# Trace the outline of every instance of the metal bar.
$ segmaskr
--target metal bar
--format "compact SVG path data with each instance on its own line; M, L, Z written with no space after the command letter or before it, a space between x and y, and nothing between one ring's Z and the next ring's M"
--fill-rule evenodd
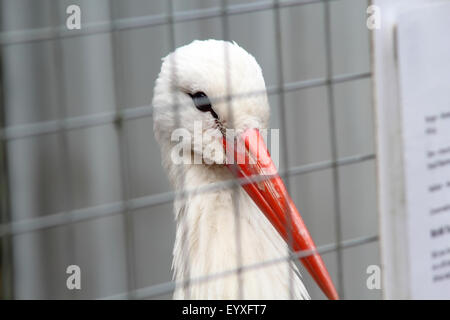
M171 76L172 80L171 87L171 93L173 97L174 105L172 106L175 116L175 128L180 128L180 117L179 104L177 92L178 84L178 70L176 52L176 41L175 18L174 5L173 0L169 0L167 9L169 20L169 45L172 53L171 58ZM188 224L187 214L179 214L178 217L177 223L184 228L182 235L181 243L182 249L185 254L186 259L185 259L182 273L187 277L187 281L183 285L183 299L190 299L190 284L189 280L191 272L190 257L191 259L190 250L191 246L189 244L189 231L191 226ZM174 199L178 201L180 196L183 197L186 183L186 178L185 173L183 170L183 166L179 165L175 167L177 177L179 178L178 184L181 188L182 192L176 195Z
M378 235L372 235L363 237L355 238L343 241L339 244L333 243L317 247L316 250L297 251L287 256L275 259L265 261L253 264L246 265L242 267L242 272L245 272L282 263L288 259L295 260L309 256L315 253L324 254L336 251L338 247L342 249L345 249L372 243L378 241L379 239ZM177 283L173 281L162 283L139 289L134 294L134 296L139 299L147 299L169 293L173 291ZM189 279L190 284L198 284L211 281L232 275L236 273L237 269L232 269L217 273L203 276ZM121 294L115 295L102 298L102 299L111 300L126 299L129 293L123 293Z
M174 13L172 18L165 14L144 16L139 17L118 19L114 21L103 21L84 24L81 30L67 30L66 26L38 28L39 29L29 29L14 31L8 31L0 33L0 45L4 46L8 45L28 43L39 41L51 40L58 37L67 38L78 37L111 32L111 30L118 31L137 29L183 22L219 17L222 15L222 8L217 7L198 10L192 10ZM226 8L226 15L236 15L274 9L274 5L272 1L262 1L252 3L232 5ZM280 2L280 7L291 7L319 3L327 0L289 0ZM332 1L340 1L338 0L329 0Z
M10 299L14 299L14 286L13 282L14 276L13 255L12 236L7 236L0 239L0 300ZM7 142L4 140L0 142L0 223L9 223L11 219L10 186L8 164ZM6 124L5 84L3 69L4 60L3 59L3 53L0 49L0 128L3 128ZM0 9L4 6L0 1ZM0 25L3 23L0 20Z
M275 52L277 67L277 72L278 88L284 88L284 63L282 51L282 38L280 4L280 0L274 0L274 6L273 15L275 30L275 46L276 52ZM282 163L285 169L289 167L288 160L288 151L287 138L286 111L285 94L282 92L278 94L278 104L279 102L278 110L281 121L281 143L281 147L283 151ZM287 251L288 255L293 246L292 225L291 215L286 212L284 213L288 218L286 221L286 229L288 230L287 239ZM289 296L291 300L294 298L294 287L293 289L294 272L293 268L288 268L289 284ZM285 182L286 188L289 193L290 190L290 175L287 175ZM282 204L286 208L290 208L286 203Z
M63 202L65 210L62 215L64 221L64 225L67 226L67 231L64 235L65 239L67 242L65 246L70 260L72 261L76 261L77 250L76 249L76 241L74 227L70 213L73 207L73 192L72 188L73 186L71 170L71 161L69 144L68 131L61 131L57 137L58 139L58 144L61 148L62 172L64 182L63 187L64 189ZM56 66L55 70L56 86L56 95L58 106L58 116L61 120L67 118L67 87L65 79L65 70L63 46L62 39L57 37L52 40L53 42L54 61ZM55 24L59 22L58 16L60 3L59 3L52 7L52 15ZM80 296L76 289L70 296L73 298Z
M332 34L330 11L331 11L329 1L326 1L323 6L324 10L325 36L326 59L327 89L327 93L330 135L329 137L331 145L331 157L334 162L338 156L338 147L336 123L334 95L334 86L331 81L333 72L333 66L332 47L331 32ZM340 177L337 165L333 165L332 170L333 196L333 200L335 208L334 212L335 216L335 233L337 246L337 290L340 297L344 300L343 271L343 264L342 251L339 245L342 239L341 224L341 210L340 187Z
M14 125L3 128L0 132L0 140L11 140L37 136L55 133L65 130L76 130L85 128L110 124L117 121L123 121L152 116L152 106L138 106L140 107L124 108L116 112L106 112L83 116L73 117L63 119L20 125ZM281 87L276 85L267 87L267 94L269 95L295 91L327 85L330 81L324 78L310 80L286 83ZM330 82L334 84L350 81L354 81L371 77L372 73L357 73L355 74L341 75L334 77ZM251 95L266 94L266 90L265 91L251 92L235 96L232 98L247 97ZM227 97L209 97L213 101L227 99Z
M127 128L120 117L115 122L115 127L118 137L118 142L120 169L120 178L122 189L122 200L125 204L125 208L122 212L123 224L123 229L125 240L126 269L128 290L131 299L133 298L132 294L136 288L135 263L135 251L133 235L134 234L133 221L133 216L132 212L127 205L131 196L130 173L128 154ZM122 58L120 54L117 39L119 35L114 27L111 33L111 42L112 66L115 100L115 106L117 114L121 114L124 106L123 99L123 90L118 81L118 74L121 74L123 70ZM115 10L114 1L109 0L110 20L114 23L116 14Z
M234 216L234 223L236 231L235 234L235 243L237 248L236 255L236 263L238 267L237 275L236 279L238 283L238 292L237 296L239 300L243 299L244 293L242 284L243 282L241 269L242 263L242 250L241 221L240 219L241 215L239 207L239 183L235 183L233 187L232 196L232 204ZM231 103L231 90L232 86L230 73L231 67L231 62L229 54L229 47L224 44L224 63L226 71L225 75L226 97L226 104L230 118L230 127L234 128L234 114ZM229 32L229 18L227 14L227 0L222 0L221 3L222 15L221 15L223 39L225 41L230 41Z
M126 202L122 201L114 202L102 205L73 210L67 214L71 215L72 223L109 216L121 213L126 207L130 210L141 209L161 204L168 203L174 200L176 196L185 196L191 194L198 194L232 187L237 182L234 180L214 183L192 190L185 190L182 192L177 192L173 191L131 199ZM66 212L61 213L51 214L36 218L16 221L0 225L0 237L11 234L19 234L57 226L65 224L64 216ZM301 175L333 168L333 166L345 166L376 159L374 154L366 154L338 159L336 162L330 161L324 161L291 168L288 170L280 173L281 177L289 176ZM272 178L271 176L263 176L259 177L237 180L241 184Z

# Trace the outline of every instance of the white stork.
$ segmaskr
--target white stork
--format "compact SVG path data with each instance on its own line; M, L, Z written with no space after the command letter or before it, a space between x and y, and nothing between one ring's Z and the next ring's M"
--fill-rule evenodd
M261 69L254 57L235 43L213 40L195 41L188 45L180 47L163 59L161 70L154 89L153 105L154 111L154 132L162 152L162 162L176 191L194 190L216 182L231 180L235 177L244 178L254 174L271 174L268 179L261 181L251 181L234 193L233 188L212 190L207 192L179 194L174 203L175 217L177 225L173 256L174 278L178 284L174 293L174 299L209 299L309 299L309 295L302 282L297 268L293 262L286 261L227 275L187 286L179 285L183 280L217 274L244 266L281 258L287 255L287 239L291 239L293 250L314 250L315 246L300 216L275 169L258 130L268 127L269 108L264 80ZM201 164L189 163L175 164L171 155L174 147L180 141L173 141L172 134L176 128L183 128L194 135L196 121L201 121L202 133L213 132L216 138L203 141L201 146L192 146L192 140L183 141L191 147L189 157L200 154ZM256 164L230 165L224 157L206 155L205 150L227 150L227 141L234 139L254 138L258 145L247 144L245 152L258 160ZM336 291L320 256L316 254L300 259L329 299L338 299ZM225 129L235 129L234 137L228 137ZM237 215L234 210L235 202L239 208ZM237 192L238 198L233 203L232 198ZM238 226L240 237L235 237ZM218 97L229 97L229 99L213 99Z

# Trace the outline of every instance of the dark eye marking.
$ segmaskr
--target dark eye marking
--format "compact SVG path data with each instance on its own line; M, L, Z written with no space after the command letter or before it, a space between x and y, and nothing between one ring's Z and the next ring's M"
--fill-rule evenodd
M202 92L197 92L193 94L188 93L192 99L197 109L203 112L210 112L213 117L217 120L218 116L213 109L210 101L206 94Z

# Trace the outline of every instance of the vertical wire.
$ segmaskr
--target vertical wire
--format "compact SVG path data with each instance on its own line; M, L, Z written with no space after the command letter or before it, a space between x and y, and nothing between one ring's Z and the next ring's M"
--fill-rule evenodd
M122 198L125 204L125 208L122 212L124 233L125 237L125 254L127 262L126 270L127 276L127 291L128 299L135 299L134 293L136 288L135 265L135 252L133 234L134 236L133 217L133 213L130 209L128 203L131 196L130 173L128 154L127 128L123 121L122 111L125 106L123 99L123 90L118 81L118 75L123 69L123 61L118 42L119 31L116 30L114 23L117 14L117 10L114 4L114 0L109 0L109 16L112 30L111 31L112 62L113 80L114 84L116 116L115 122L119 143L120 178L122 189Z
M335 206L335 228L336 238L335 240L337 247L336 251L337 255L338 292L341 298L344 299L343 280L343 265L341 240L342 242L341 223L340 184L339 169L337 165L338 149L335 109L334 98L334 86L332 82L333 70L332 45L331 35L332 31L331 26L330 5L329 0L325 0L323 5L324 11L325 35L326 60L327 96L328 103L329 121L331 149L333 182L333 202Z
M0 240L0 300L13 299L14 295L13 285L13 277L14 273L12 255L12 235L5 235ZM10 197L8 162L7 152L8 148L8 143L6 139L1 139L0 144L0 223L5 224L11 222L12 218L11 214ZM3 46L0 44L0 128L3 130L6 126L6 106L4 92L5 80L3 70ZM0 20L0 27L3 27L3 21ZM4 2L0 2L0 8L2 8ZM0 14L0 19L2 18Z
M241 223L240 219L241 215L239 209L239 190L240 186L239 183L234 183L233 186L232 201L235 225L235 229L236 257L237 267L238 295L238 299L243 299L243 289L242 266L242 252L241 229ZM224 60L226 82L225 84L226 88L225 93L227 107L230 118L230 127L234 129L234 117L231 102L232 87L230 69L231 71L231 63L229 55L229 48L226 42L224 45ZM227 10L227 0L221 0L221 15L223 39L225 41L230 41L229 32L229 24ZM236 181L235 177L233 181Z
M282 150L284 151L283 162L284 170L288 170L288 153L286 116L285 109L286 108L284 86L284 68L282 52L282 33L279 0L274 0L274 14L275 36L276 48L277 70L277 74L278 86L280 89L278 96L279 108L279 113L281 121L281 136ZM288 255L289 283L289 295L290 299L294 299L294 290L293 285L294 275L294 271L291 267L291 260L290 255L293 248L292 222L292 218L288 211L289 211L289 207L286 198L283 204L286 209L285 216L287 217L286 222L286 227L288 231L287 237L288 249ZM286 175L285 183L288 194L290 189L290 176Z
M62 150L61 156L63 164L63 176L64 184L63 197L65 217L65 225L67 228L66 237L68 244L68 252L69 260L76 265L77 253L76 239L73 221L70 214L74 207L73 194L73 186L69 142L68 131L63 127L58 135L58 142ZM58 118L62 120L66 119L68 117L67 94L67 88L65 76L63 45L62 41L65 38L57 37L53 41L54 46L55 64L56 92L56 96L58 107ZM52 15L53 21L59 25L61 10L61 6L59 2L57 5L53 6ZM71 293L76 297L78 296L79 290L75 290Z
M175 53L176 47L175 32L174 9L173 0L168 0L168 17L169 35L170 51L172 52L171 71L172 80L171 91L173 98L173 108L175 116L175 126L177 129L180 125L179 103L176 90L178 86L178 70L176 64L177 62ZM182 242L183 250L186 256L184 270L183 274L184 276L183 290L185 293L184 299L190 299L190 288L191 284L190 277L191 272L190 269L190 256L189 249L190 251L189 240L189 227L186 216L186 212L180 215L181 220L180 223L184 224L184 230ZM185 175L183 169L183 164L177 166L177 176L179 177L181 190L180 194L183 199L187 199L185 194Z

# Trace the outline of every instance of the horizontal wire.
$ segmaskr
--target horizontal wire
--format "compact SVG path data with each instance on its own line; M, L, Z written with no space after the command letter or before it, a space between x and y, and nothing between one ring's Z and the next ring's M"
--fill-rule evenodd
M65 25L54 27L49 27L11 31L5 31L0 34L0 45L6 46L8 45L28 43L63 38L69 38L119 31L150 27L197 20L219 17L224 14L229 15L236 15L274 9L275 5L271 0L251 3L232 5L228 7L224 10L220 7L184 11L175 13L172 18L165 14L144 16L138 17L117 19L113 21L106 21L86 23L78 30L68 30ZM319 3L327 0L288 0L279 3L279 8L285 8L310 4ZM328 0L329 1L339 1L337 0Z
M118 214L126 210L131 211L158 205L168 203L174 200L176 196L185 197L188 195L194 195L221 190L232 187L237 183L241 185L270 179L274 176L268 175L256 176L245 179L235 179L213 183L190 190L176 191L172 191L131 199L127 201L119 201L101 205L52 214L47 215L35 218L21 220L3 224L0 225L0 237L10 234L14 235L67 224L67 217L70 217L71 223L74 223ZM338 159L336 162L330 161L325 161L294 167L279 174L283 177L301 175L331 168L334 166L343 166L358 163L375 159L375 154L366 154Z
M151 117L154 109L150 106L140 106L122 109L120 112L115 111L99 113L63 119L46 121L20 125L13 125L3 128L0 132L0 139L5 140L10 140L43 135L72 130L81 129L89 127L105 125L120 121L131 120L146 117ZM309 80L286 83L281 87L274 85L267 88L268 90L243 93L244 94L233 95L233 98L243 98L256 95L265 94L271 95L276 94L323 86L327 85L330 81L325 78L318 78ZM331 83L335 84L362 79L369 78L373 75L369 72L364 73L357 73L340 75L332 78ZM210 97L212 102L221 101L228 97Z
M182 286L188 281L191 286L236 274L240 269L240 272L245 272L273 265L287 261L308 257L316 253L324 254L336 251L339 246L335 243L331 243L316 248L316 250L303 250L294 252L287 256L242 266L238 268L228 270L221 272L180 281L176 282L172 281L149 286L144 288L138 289L133 292L133 296L139 299L144 299L154 297L173 292L177 285ZM340 249L345 249L370 243L378 241L380 238L376 235L371 236L366 236L342 241L339 245ZM128 292L101 298L107 300L114 300L125 299L129 296Z

